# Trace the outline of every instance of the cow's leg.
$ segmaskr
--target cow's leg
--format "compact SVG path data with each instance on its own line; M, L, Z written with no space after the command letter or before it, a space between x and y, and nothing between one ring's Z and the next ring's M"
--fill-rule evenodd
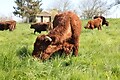
M14 24L14 29L16 29L16 21Z
M91 29L93 30L94 29L94 25L91 25Z
M100 30L102 30L101 25L99 26L100 28Z
M39 30L35 32L41 33L41 30Z
M81 22L78 20L71 19L71 21L69 22L71 22L72 36L72 40L71 41L74 46L73 49L73 55L78 56L78 52L79 44L79 38L81 30Z
M76 37L74 40L74 44L73 51L73 55L78 56L78 52L79 44L79 37Z
M36 31L37 30L34 30L34 35Z
M98 25L98 31L100 29Z
M102 30L101 25L99 25L98 28L98 30Z

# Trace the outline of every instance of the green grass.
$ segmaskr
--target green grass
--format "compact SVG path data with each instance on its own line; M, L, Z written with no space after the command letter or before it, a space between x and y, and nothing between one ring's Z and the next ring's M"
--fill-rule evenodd
M57 55L53 56L51 60L46 60L48 61L43 62L40 60L34 59L31 55L31 54L33 50L33 45L35 41L36 37L40 34L36 33L34 36L32 28L31 30L30 28L30 24L24 24L22 23L17 25L16 29L12 32L8 31L0 31L0 80L119 80L120 78L120 19L108 19L109 23L110 23L109 27L104 26L102 27L102 31L98 31L97 29L91 30L82 28L80 39L79 56L77 57L72 56L68 56L66 57ZM88 20L83 20L82 23L83 27L84 27ZM46 34L46 32L42 32L42 34Z

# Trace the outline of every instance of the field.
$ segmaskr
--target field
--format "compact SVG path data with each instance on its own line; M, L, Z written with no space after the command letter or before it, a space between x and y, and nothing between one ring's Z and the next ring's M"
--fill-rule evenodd
M31 55L31 54L33 50L33 45L35 41L36 37L40 34L36 33L34 36L32 28L31 30L30 28L30 24L21 23L17 23L17 27L16 28L13 32L8 31L0 31L0 80L119 80L120 78L120 19L108 19L109 23L110 23L109 27L103 26L101 31L96 30L98 29L90 30L82 28L80 39L79 55L78 57L70 56L72 55L65 57L64 55L60 57L57 52L51 59L44 62L40 60L34 59ZM83 27L86 24L87 20L83 20L82 23ZM46 32L42 32L42 34L46 34Z

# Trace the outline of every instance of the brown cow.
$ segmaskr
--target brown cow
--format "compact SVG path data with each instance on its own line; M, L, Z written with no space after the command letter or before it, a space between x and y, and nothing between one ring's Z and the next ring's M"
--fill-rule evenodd
M15 29L16 25L16 21L12 20L10 21L8 21L0 22L0 30L8 30L9 28L9 31L13 31Z
M79 42L79 38L81 30L81 22L78 16L72 12L68 11L67 12L61 13L56 15L53 22L53 27L54 29L50 31L47 35L42 35L38 36L34 44L34 49L32 55L38 57L39 57L43 60L45 60L49 58L53 53L59 50L63 50L62 49L66 52L70 52L73 48L73 53L76 57L78 54Z
M105 20L107 19L106 18L102 16L94 16L94 19L99 18L103 19L102 20L102 27L104 25L109 26L109 22Z
M83 28L88 29L92 29L93 31L94 28L98 28L98 30L102 30L101 26L102 24L102 19L100 18L96 18L96 19L88 21L87 25Z
M51 44L51 41L50 41L48 36L44 35L39 35L41 36L38 36L35 43L34 44L34 49L32 55L35 57L40 58L40 56L40 55L45 57L41 57L44 61L45 59L49 58L52 54L50 53L53 53L59 50L60 51L67 53L66 54L66 55L70 54L70 53L72 50L74 46L74 45L67 42L63 42L62 44L55 45L57 44ZM41 54L39 54L44 52L45 50L46 54ZM35 52L39 50L40 52Z

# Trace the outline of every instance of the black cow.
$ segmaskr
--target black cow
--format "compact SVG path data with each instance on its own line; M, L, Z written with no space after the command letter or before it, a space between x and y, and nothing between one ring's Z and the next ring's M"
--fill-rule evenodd
M31 24L31 28L30 26L31 29L35 29L34 32L35 35L35 32L41 33L41 31L48 31L53 28L51 28L51 23L49 22L44 23L42 22L38 22L40 23L35 23Z

